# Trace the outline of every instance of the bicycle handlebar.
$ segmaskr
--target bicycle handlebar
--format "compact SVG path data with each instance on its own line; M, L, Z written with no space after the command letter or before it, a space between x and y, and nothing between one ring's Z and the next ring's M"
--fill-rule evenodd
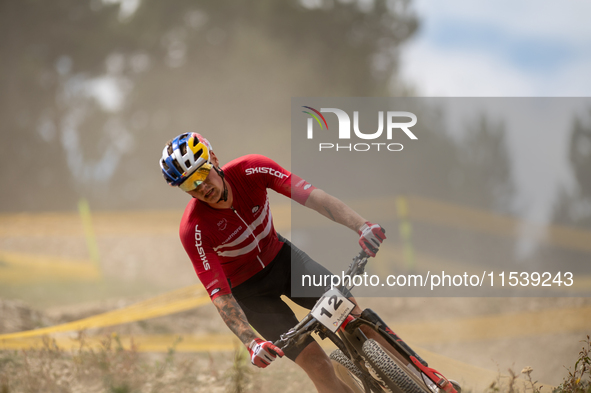
M364 250L361 250L357 256L353 258L353 262L350 265L348 269L345 273L346 276L355 276L363 274L365 270L365 266L368 262L369 256ZM346 287L344 283L337 287L341 292L344 289L350 290L355 286L351 283L350 287Z
M275 342L274 345L283 348L291 343L294 339L297 340L301 335L313 330L317 322L316 318L312 317L309 312L296 326L285 333L281 335L280 339ZM354 276L363 274L369 257L369 255L362 249L357 256L353 258L353 262L349 266L348 270L346 271L345 275ZM343 289L351 290L355 285L351 284L351 288L347 288L344 284L336 287L339 291L343 291Z

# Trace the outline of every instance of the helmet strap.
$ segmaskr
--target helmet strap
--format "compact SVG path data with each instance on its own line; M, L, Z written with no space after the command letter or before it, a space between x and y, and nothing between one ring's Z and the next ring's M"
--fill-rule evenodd
M222 195L218 201L218 202L222 200L225 202L226 200L227 202L228 194L228 190L225 183L225 176L223 171L220 167L219 170L217 167L213 166L213 167L216 172L222 179L223 183L223 187L224 189Z

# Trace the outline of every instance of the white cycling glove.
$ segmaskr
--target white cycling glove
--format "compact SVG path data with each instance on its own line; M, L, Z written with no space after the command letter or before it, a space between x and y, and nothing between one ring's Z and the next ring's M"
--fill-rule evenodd
M267 367L277 356L281 357L284 356L284 352L280 348L276 346L270 341L265 341L259 338L255 338L250 344L248 348L249 352L251 356L251 362L258 367L263 368Z
M385 230L381 226L377 224L373 224L368 221L363 225L358 232L360 236L359 243L362 248L366 253L372 257L375 257L379 247L384 239L386 239Z

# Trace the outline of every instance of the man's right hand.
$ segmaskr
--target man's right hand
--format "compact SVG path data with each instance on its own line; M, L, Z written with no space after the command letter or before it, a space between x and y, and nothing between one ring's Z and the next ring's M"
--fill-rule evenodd
M255 338L250 344L248 348L251 358L251 363L261 368L267 367L277 356L281 357L284 356L284 352L280 348L276 346L270 341L265 341L259 338Z

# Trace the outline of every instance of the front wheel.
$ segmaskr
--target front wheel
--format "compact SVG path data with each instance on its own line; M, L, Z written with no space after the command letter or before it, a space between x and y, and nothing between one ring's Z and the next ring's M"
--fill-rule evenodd
M341 350L337 349L330 354L330 358L333 364L335 370L335 374L349 387L353 390L354 393L366 393L363 382L364 380L372 393L382 393L385 391L378 382L365 372L361 371Z
M366 360L371 367L375 377L380 379L383 384L387 386L391 392L398 393L431 393L429 389L417 378L415 377L414 373L395 356L390 355L386 350L373 339L369 339L363 345L363 350Z
M330 354L330 358L332 362L337 376L348 386L352 389L354 393L363 393L365 392L362 381L363 374L350 359L346 357L341 350L337 349Z

